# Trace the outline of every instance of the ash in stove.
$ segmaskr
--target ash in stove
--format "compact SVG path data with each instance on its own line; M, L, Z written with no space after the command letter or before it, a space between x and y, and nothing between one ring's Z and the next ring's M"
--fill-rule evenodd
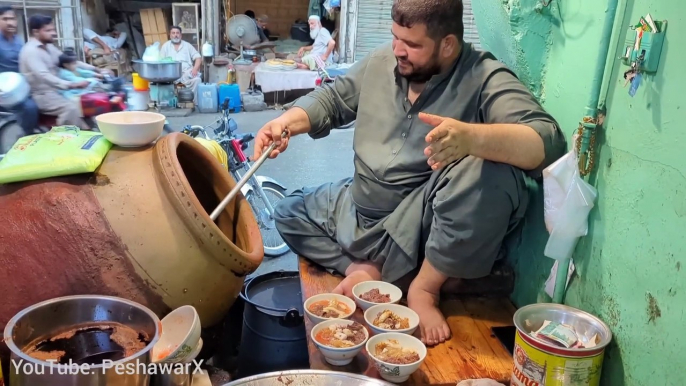
M77 327L51 337L41 339L35 344L30 345L24 352L35 359L43 361L55 361L59 364L74 364L101 365L105 360L117 361L136 354L151 342L145 334L140 333L129 327L120 324L110 323L99 323Z

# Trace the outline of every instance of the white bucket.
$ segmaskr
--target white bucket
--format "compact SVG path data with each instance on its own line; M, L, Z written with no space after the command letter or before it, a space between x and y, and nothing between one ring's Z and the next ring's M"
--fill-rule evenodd
M133 90L128 92L128 101L127 99L128 108L133 111L146 111L148 108L149 99L150 101L149 91L137 91Z

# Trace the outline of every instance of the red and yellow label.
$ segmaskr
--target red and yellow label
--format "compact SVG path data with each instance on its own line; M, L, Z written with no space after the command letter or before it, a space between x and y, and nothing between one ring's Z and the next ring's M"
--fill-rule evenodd
M563 356L563 353L555 354L549 353L534 345L540 344L529 336L522 336L518 331L515 339L513 372L510 383L514 386L599 386L604 353L603 349L580 356Z

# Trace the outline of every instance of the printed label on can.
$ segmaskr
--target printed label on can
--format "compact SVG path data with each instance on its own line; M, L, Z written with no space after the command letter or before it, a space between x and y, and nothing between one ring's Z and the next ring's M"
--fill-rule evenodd
M514 362L511 382L513 386L598 386L603 362L603 353L597 354L591 357L572 358L559 356L542 351L523 340L519 332L517 332L514 349Z

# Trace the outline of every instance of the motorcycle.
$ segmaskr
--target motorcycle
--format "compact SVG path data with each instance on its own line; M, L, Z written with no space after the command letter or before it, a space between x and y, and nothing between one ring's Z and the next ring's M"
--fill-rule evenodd
M261 231L264 244L265 256L278 256L287 252L289 248L276 229L274 218L274 208L278 202L286 196L286 188L274 179L264 176L253 175L242 188L241 192L247 199L254 213ZM221 117L212 125L205 127L194 125L186 125L181 132L194 138L199 137L218 143L228 156L228 171L237 182L253 166L245 153L250 143L254 138L253 134L247 133L240 136L236 134L238 127L236 123L229 115L229 98L226 98L221 106ZM214 139L210 138L207 132L213 125L217 126L213 129Z
M1 160L16 142L19 139L25 135L23 128L19 125L18 120L15 114L10 112L0 112L0 158Z
M84 94L79 97L79 101L84 120L89 126L93 128L97 127L94 121L94 117L101 114L112 112L126 111L127 107L126 102L127 98L127 94L124 88L124 78L116 78L104 73L102 82L104 89L103 91L95 92ZM42 133L57 125L57 117L45 114L39 114L39 124Z

